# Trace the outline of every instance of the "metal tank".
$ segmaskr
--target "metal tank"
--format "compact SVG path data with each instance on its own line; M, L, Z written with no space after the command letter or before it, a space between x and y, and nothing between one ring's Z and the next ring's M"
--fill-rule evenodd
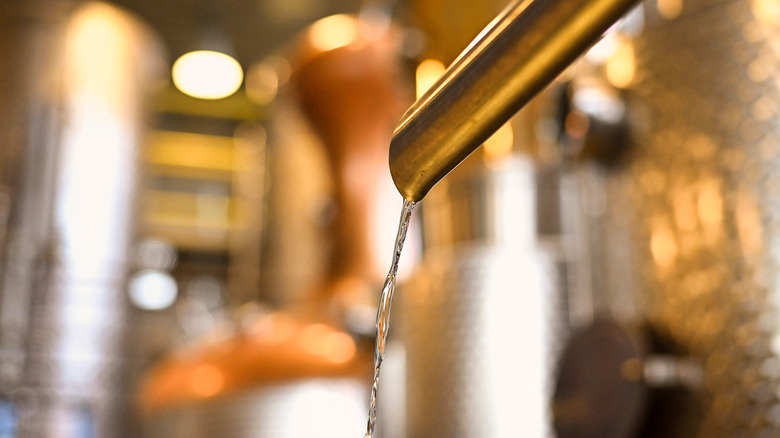
M359 377L367 374L367 354L359 352L355 342L349 334L321 320L307 318L288 312L260 312L255 315L247 315L234 333L212 336L178 350L151 368L140 382L137 400L143 427L142 436L149 438L185 437L200 438L223 437L246 438L292 438L313 435L330 438L359 434L365 423L367 385Z
M405 437L468 437L547 436L550 432L549 410L550 388L549 370L552 366L555 341L558 287L553 252L537 243L536 170L528 157L514 155L491 168L479 157L475 157L432 190L421 205L419 219L423 223L424 255L416 274L400 290L398 319L400 336L405 346L406 369Z
M134 17L106 3L25 1L0 3L0 112L0 248L0 395L4 409L3 431L22 437L97 436L122 437L129 432L127 363L131 360L123 347L129 324L126 311L125 278L133 234L135 197L142 130L146 116L145 101L161 72L161 47L151 32Z
M684 1L675 6L661 1L644 3L644 28L637 35L623 35L636 70L622 85L630 132L629 148L623 164L600 174L605 206L598 219L618 231L600 236L607 254L623 253L630 263L614 263L608 258L596 262L609 278L632 277L630 283L604 282L598 295L615 297L613 302L631 302L628 313L606 303L612 314L644 328L652 345L665 353L690 358L701 366L702 383L699 388L657 394L646 416L641 436L686 437L762 437L780 434L780 345L778 341L778 254L776 248L780 223L777 197L780 129L777 120L780 98L778 82L780 20L771 7L777 3L762 1Z

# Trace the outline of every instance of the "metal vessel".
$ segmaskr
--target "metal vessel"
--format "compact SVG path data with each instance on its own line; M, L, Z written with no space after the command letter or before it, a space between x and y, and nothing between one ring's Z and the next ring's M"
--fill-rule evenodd
M667 352L692 357L702 365L703 386L697 390L671 394L649 412L645 436L730 437L775 436L780 430L777 399L780 352L777 347L777 297L778 259L773 243L778 237L777 178L779 129L775 121L780 95L775 78L779 59L777 16L768 14L766 2L717 1L686 1L674 15L652 3L645 4L645 28L631 40L637 73L624 90L631 134L626 166L604 173L603 187L606 198L603 222L621 224L630 243L628 254L633 272L615 273L608 260L598 261L614 277L632 275L636 288L619 290L615 284L605 283L601 293L634 301L635 315L612 312L644 325L659 347ZM605 235L603 245L614 250L624 243Z
M556 336L557 288L555 264L551 253L536 244L536 170L528 158L515 157L497 170L477 165L465 172L460 169L433 190L422 204L420 220L424 223L425 253L418 271L399 293L400 336L406 347L406 437L463 437L546 436L551 432L548 406L551 369Z
M365 396L368 386L356 376L367 375L366 355L357 353L355 343L350 335L322 322L283 312L261 314L244 322L245 328L228 336L208 338L180 350L156 364L143 378L138 393L138 406L142 414L143 436L150 438L179 437L205 438L219 436L266 438L290 438L311 435L334 438L360 432L365 420Z
M152 438L177 437L208 438L218 436L249 438L294 438L304 436L318 436L334 438L358 434L364 421L364 411L365 385L354 379L309 379L271 385L260 388L247 388L243 391L230 396L191 405L186 405L157 416L145 423L145 436Z
M379 218L376 205L388 195L397 197L389 178L385 153L392 131L392 122L401 112L402 93L397 80L398 59L394 26L383 17L359 17L339 15L325 18L299 33L289 54L292 72L284 103L299 117L283 126L277 112L278 135L298 140L296 145L274 153L285 154L297 165L296 170L280 177L272 189L279 202L271 205L272 225L281 252L300 250L311 257L313 252L321 251L320 267L298 299L286 296L287 310L258 318L250 332L233 333L226 339L176 349L147 374L140 392L145 436L149 438L226 436L254 438L342 437L364 433L370 392L371 354L367 347L374 314L373 284L382 278L375 261L374 219ZM300 236L282 235L297 232L296 220L315 226L311 216L314 206L300 202L306 194L301 182L333 185L326 195L331 196L334 210L327 221L317 225L320 248L313 248ZM305 259L274 253L271 264L297 272L313 268ZM288 274L273 293L291 289L303 276ZM318 175L305 167L306 159L323 158L324 170ZM309 127L316 135L309 150L301 147L300 137ZM200 387L204 370L214 376L214 386ZM340 34L345 29L355 29L354 35L332 40L321 35ZM292 207L304 207L291 218L283 206Z
M152 32L130 14L102 2L29 2L3 2L0 6L0 54L2 58L0 104L0 274L0 394L6 414L3 427L13 422L14 436L37 437L76 436L124 436L130 432L127 367L129 360L123 347L128 325L124 278L129 268L141 136L146 117L145 102L160 72L162 51Z

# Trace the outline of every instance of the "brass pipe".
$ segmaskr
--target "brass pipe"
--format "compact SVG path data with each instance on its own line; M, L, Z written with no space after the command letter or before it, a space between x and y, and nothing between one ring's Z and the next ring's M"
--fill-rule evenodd
M409 108L396 127L390 144L390 169L394 182L404 198L415 202L421 200L434 185L461 162L535 95L551 82L569 65L584 52L613 24L640 0L518 0L509 6L493 20L453 63L431 89Z

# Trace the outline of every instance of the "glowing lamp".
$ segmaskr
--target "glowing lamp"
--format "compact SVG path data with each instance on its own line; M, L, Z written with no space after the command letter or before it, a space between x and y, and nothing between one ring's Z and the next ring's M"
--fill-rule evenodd
M174 62L172 70L172 77L175 86L183 93L196 98L213 100L223 98L231 95L237 91L243 82L243 72L239 63L233 58L223 53L212 51L200 50L184 54Z

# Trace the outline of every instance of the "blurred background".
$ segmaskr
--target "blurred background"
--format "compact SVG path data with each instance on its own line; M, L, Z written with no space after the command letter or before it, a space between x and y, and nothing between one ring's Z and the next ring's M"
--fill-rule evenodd
M401 200L390 179L386 156L393 125L414 98L414 68L433 41L414 21L430 19L442 5L394 2L242 0L218 3L207 1L3 1L0 5L2 67L0 189L0 314L0 436L83 437L237 435L284 436L361 434L367 412L375 314L381 282L389 263ZM442 53L453 58L503 5L467 5L430 23L439 34ZM402 271L410 272L421 246L411 242ZM199 401L213 399L223 405L201 406ZM454 25L463 30L444 38Z
M371 379L376 307L393 246L402 200L391 180L386 154L396 121L507 3L503 0L116 0L110 1L0 0L0 438L355 437L364 434ZM780 433L780 299L777 190L780 95L780 3L776 0L645 0L441 183L417 207L401 265L399 287L382 378L377 438L452 437L769 437Z

